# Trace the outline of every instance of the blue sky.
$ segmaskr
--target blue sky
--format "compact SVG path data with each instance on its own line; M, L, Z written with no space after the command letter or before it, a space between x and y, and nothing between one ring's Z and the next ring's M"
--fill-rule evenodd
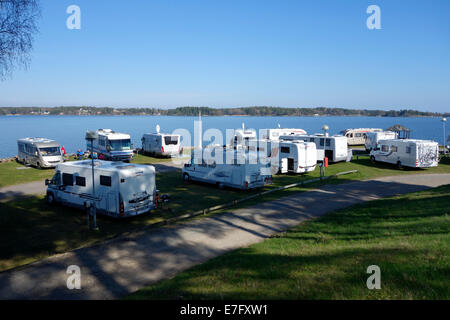
M203 1L191 0L176 1L158 0L105 1L101 0L42 0L42 17L30 68L15 72L12 79L0 82L0 106L33 106L84 105L130 107L140 106L171 107L190 105L225 107L264 105L288 107L315 107L319 106L380 109L412 108L427 111L450 111L450 0L412 1L348 0L320 1L207 0ZM73 3L81 8L81 30L67 30L66 25L66 8ZM367 6L377 4L381 10L381 30L369 30L366 26Z

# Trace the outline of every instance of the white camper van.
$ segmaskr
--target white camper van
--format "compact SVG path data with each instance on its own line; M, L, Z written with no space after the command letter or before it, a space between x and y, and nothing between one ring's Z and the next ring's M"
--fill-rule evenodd
M133 147L131 143L131 137L129 134L116 132L110 129L100 129L96 131L98 138L93 141L93 151L97 153L99 159L109 160L116 161L126 161L128 162L132 160L134 155L133 151ZM87 147L89 151L90 149L89 141Z
M308 135L299 135L281 136L279 140L302 140L306 142L312 142L316 144L317 158L318 161L323 161L324 157L327 157L330 162L350 161L352 157L352 150L348 148L347 141L346 137L339 135L330 136L326 136L323 134L312 134Z
M191 161L182 168L182 173L184 181L198 181L213 184L221 188L225 186L245 190L263 187L264 185L272 183L272 177L270 169L270 163L264 164L258 161L258 155L254 152L248 152L238 146L239 150L229 149L225 149L222 147L212 147L203 149L203 157L199 160L200 164L196 164L195 151L192 152ZM220 157L219 161L216 160Z
M369 152L377 147L379 141L382 140L397 139L399 135L395 132L389 131L383 131L381 132L368 132L367 134L367 138L365 144L365 148L367 152Z
M160 128L158 125L156 128L156 133L143 134L145 135L141 138L142 144L142 149L144 153L149 154L154 156L171 157L178 156L182 154L181 141L181 136L174 134L168 134L160 133Z
M64 162L64 158L61 152L59 143L56 141L44 138L26 138L17 140L18 146L18 161L26 165L32 165L38 168L53 168L58 164Z
M281 141L259 140L249 141L248 150L251 151L257 151L260 159L263 157L267 157L271 164L273 173L305 173L314 171L317 163L317 152L315 143L294 140L292 141Z
M289 128L277 128L273 129L261 129L260 132L260 139L264 139L274 141L278 141L280 136L291 135L304 135L308 133L305 130L301 129Z
M437 142L425 140L405 139L392 139L390 140L380 140L377 148L371 151L370 155L373 162L377 161L395 164L400 168L404 166L409 167L422 168L426 168L438 166L439 156L439 148Z
M112 162L97 160L94 161L94 171L95 197L93 197L92 182L92 173L91 160L85 160L59 164L56 168L56 172L51 180L46 180L47 190L47 202L50 204L57 203L80 208L84 207L85 203L89 201L95 201L97 212L110 216L120 218L138 215L149 211L155 208L155 197L156 193L155 176L155 167L146 165L129 164L121 162Z
M366 141L367 135L370 132L381 132L384 130L380 128L358 128L356 129L347 129L341 132L341 134L345 136L347 140L348 145L364 145Z

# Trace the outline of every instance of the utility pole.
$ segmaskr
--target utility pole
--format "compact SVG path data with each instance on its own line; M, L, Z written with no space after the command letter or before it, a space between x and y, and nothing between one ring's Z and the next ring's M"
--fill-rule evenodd
M95 184L95 178L94 171L95 163L94 165L93 146L93 141L98 138L98 136L96 132L91 131L87 131L86 134L85 139L87 140L90 145L91 162L92 174L92 200L93 198L92 204L89 208L91 215L92 213L94 224L94 230L100 230L97 226L96 217L96 205ZM90 226L89 217L89 213L88 216L88 227Z
M445 157L446 154L446 140L445 127L447 119L444 116L441 120L443 124L443 151Z

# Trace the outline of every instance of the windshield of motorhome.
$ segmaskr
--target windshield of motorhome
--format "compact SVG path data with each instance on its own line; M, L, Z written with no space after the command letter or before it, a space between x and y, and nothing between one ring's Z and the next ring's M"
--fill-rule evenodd
M164 139L165 141L165 145L177 145L178 143L178 137L176 136L165 136Z
M42 156L59 156L61 155L59 147L46 147L44 148L39 148L39 150Z
M109 143L110 148L111 146L111 151L117 151L126 150L130 150L131 148L131 143L130 139L125 139L121 140L110 140Z

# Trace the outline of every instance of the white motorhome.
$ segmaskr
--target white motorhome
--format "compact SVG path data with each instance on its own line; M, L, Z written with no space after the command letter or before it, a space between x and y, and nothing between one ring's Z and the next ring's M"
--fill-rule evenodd
M373 162L377 161L395 164L400 168L404 166L418 168L426 168L438 166L439 156L439 147L437 142L426 140L404 139L391 139L389 140L380 140L378 143L378 147L370 152L370 157Z
M384 130L380 128L358 128L356 129L347 129L341 132L341 134L347 138L347 141L348 145L364 145L366 141L367 135L370 132L381 132Z
M266 157L271 164L273 173L305 173L314 171L317 163L317 152L315 143L294 140L292 141L281 141L259 140L249 141L248 150L251 151L257 151L260 158Z
M119 218L133 216L145 213L155 208L156 185L155 184L155 167L146 165L130 164L119 162L112 162L97 160L94 161L94 174L95 198L93 193L91 160L85 160L59 164L56 168L56 172L51 180L46 180L47 190L47 201L49 204L60 203L65 205L79 208L83 208L87 202L95 201L97 212L110 216Z
M182 167L182 173L184 181L197 181L214 184L220 188L229 187L246 190L262 187L272 183L272 177L270 169L270 163L265 164L258 161L258 155L254 152L248 152L238 146L238 150L230 149L225 149L222 147L209 147L197 152L203 152L203 157L195 158L195 151L192 152L191 161Z
M371 132L367 133L367 138L365 144L365 148L367 152L369 152L377 147L379 141L382 140L397 139L398 137L398 133L390 131L383 131L381 132Z
M316 144L317 158L318 161L323 161L324 157L327 157L329 162L351 161L352 155L352 150L348 148L347 141L346 137L339 135L330 136L322 134L311 134L307 135L297 135L281 136L279 140L285 140L289 141L298 140L302 140L306 142L312 142Z
M260 132L260 139L264 139L274 141L278 141L280 136L291 135L304 135L308 133L304 130L302 129L288 128L273 128L269 129L261 129Z
M160 133L160 129L158 125L156 128L156 133L152 133L144 134L141 140L142 142L142 149L145 154L149 154L154 156L171 157L178 156L182 153L181 142L181 136L174 134L168 134Z
M93 151L97 153L99 159L109 160L116 161L126 161L128 162L132 160L134 155L133 150L133 146L131 143L131 137L129 134L116 132L110 129L100 129L95 132L99 137L93 141ZM89 151L90 149L89 141L87 147Z
M26 138L17 140L18 148L18 161L26 165L32 165L38 168L54 168L58 164L64 162L64 157L61 152L59 143L56 141L44 138Z

